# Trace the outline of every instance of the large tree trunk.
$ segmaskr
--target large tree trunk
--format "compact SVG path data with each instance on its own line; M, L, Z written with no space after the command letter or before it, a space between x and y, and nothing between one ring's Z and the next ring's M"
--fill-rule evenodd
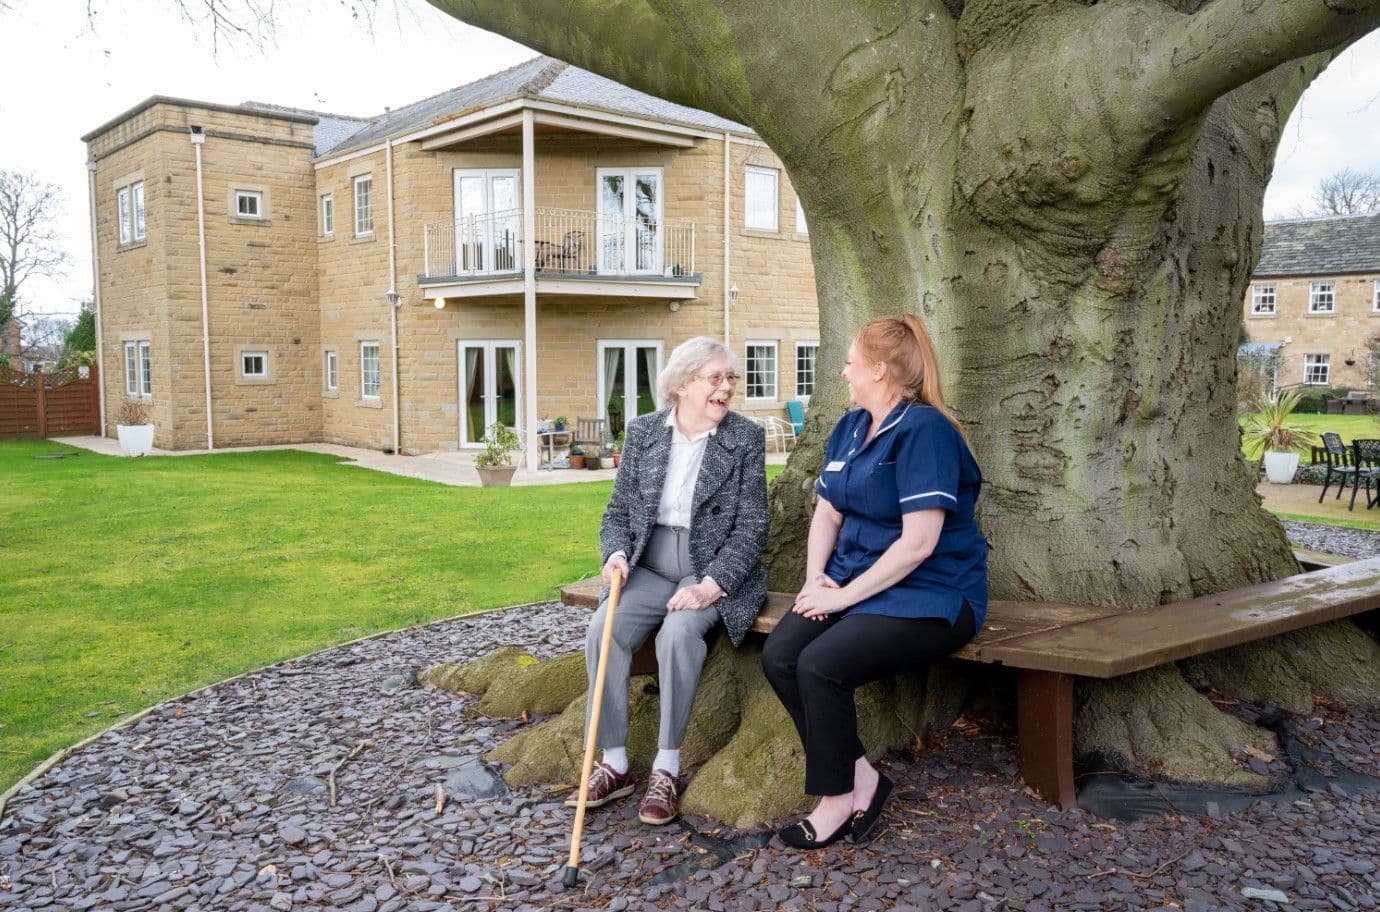
M1290 0L1133 0L1096 4L953 0L827 7L716 0L625 0L616 4L537 0L517 4L432 0L450 12L632 85L751 124L786 164L809 220L820 306L820 378L801 441L771 492L772 534L767 559L773 589L794 589L802 577L806 529L825 436L847 404L837 375L851 334L869 317L909 310L923 315L935 336L949 400L968 431L985 480L978 516L991 544L992 597L1084 603L1132 610L1276 578L1298 570L1280 524L1261 508L1240 450L1235 414L1236 345L1243 297L1262 236L1261 205L1281 130L1303 91L1339 48L1380 24L1380 0L1306 7ZM1141 772L1168 771L1183 779L1239 780L1232 756L1261 735L1230 723L1172 667L1084 691L1078 741ZM1347 623L1195 665L1194 681L1290 706L1341 674L1347 694L1380 695L1380 662L1319 668L1320 641L1359 656L1376 656L1375 643ZM1137 737L1129 720L1148 717L1164 737ZM1281 681L1239 672L1261 662L1282 671Z

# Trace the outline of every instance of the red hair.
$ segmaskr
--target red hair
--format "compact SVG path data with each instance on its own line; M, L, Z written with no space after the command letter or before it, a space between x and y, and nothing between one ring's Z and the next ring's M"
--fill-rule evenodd
M885 364L893 381L902 388L904 396L936 408L967 441L967 436L961 424L945 404L939 370L932 342L923 321L916 315L907 313L897 317L882 317L871 320L858 330L853 341L860 355L871 362Z

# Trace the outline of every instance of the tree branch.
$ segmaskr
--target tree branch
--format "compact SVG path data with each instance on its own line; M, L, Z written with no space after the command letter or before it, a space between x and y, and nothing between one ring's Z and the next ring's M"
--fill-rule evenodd
M537 50L661 98L739 120L744 98L731 98L712 77L702 57L690 51L683 34L678 34L646 0L523 0L519 2L495 2L491 0L428 0L433 6L461 21L507 37ZM718 59L719 69L731 66L731 61Z
M1147 47L1144 58L1151 68L1152 94L1161 99L1160 113L1178 124L1200 115L1214 100L1285 62L1335 48L1380 27L1380 0L1216 0L1195 13L1182 18Z

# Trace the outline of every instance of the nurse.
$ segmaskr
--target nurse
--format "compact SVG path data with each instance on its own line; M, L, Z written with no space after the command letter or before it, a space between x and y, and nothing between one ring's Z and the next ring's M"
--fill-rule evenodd
M806 581L793 606L766 641L762 658L765 674L794 721L806 753L806 792L821 799L811 814L777 832L785 844L802 849L821 848L846 836L859 845L871 838L892 789L891 781L870 764L857 734L854 690L867 682L920 669L965 645L981 628L987 604L986 543L973 517L981 476L960 425L944 404L933 346L921 319L909 314L867 322L852 340L843 374L853 404L829 437L808 539Z

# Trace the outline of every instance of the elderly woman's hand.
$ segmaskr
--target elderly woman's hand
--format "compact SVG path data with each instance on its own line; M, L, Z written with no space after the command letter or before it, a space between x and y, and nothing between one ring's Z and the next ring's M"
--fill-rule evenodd
M605 585L611 586L615 574L621 574L623 582L627 582L630 572L629 564L626 557L620 552L615 552L608 560L603 567L601 573L602 580Z
M668 601L667 608L668 612L680 610L702 610L715 602L724 594L724 590L711 578L705 577L700 583L682 588L675 592Z

